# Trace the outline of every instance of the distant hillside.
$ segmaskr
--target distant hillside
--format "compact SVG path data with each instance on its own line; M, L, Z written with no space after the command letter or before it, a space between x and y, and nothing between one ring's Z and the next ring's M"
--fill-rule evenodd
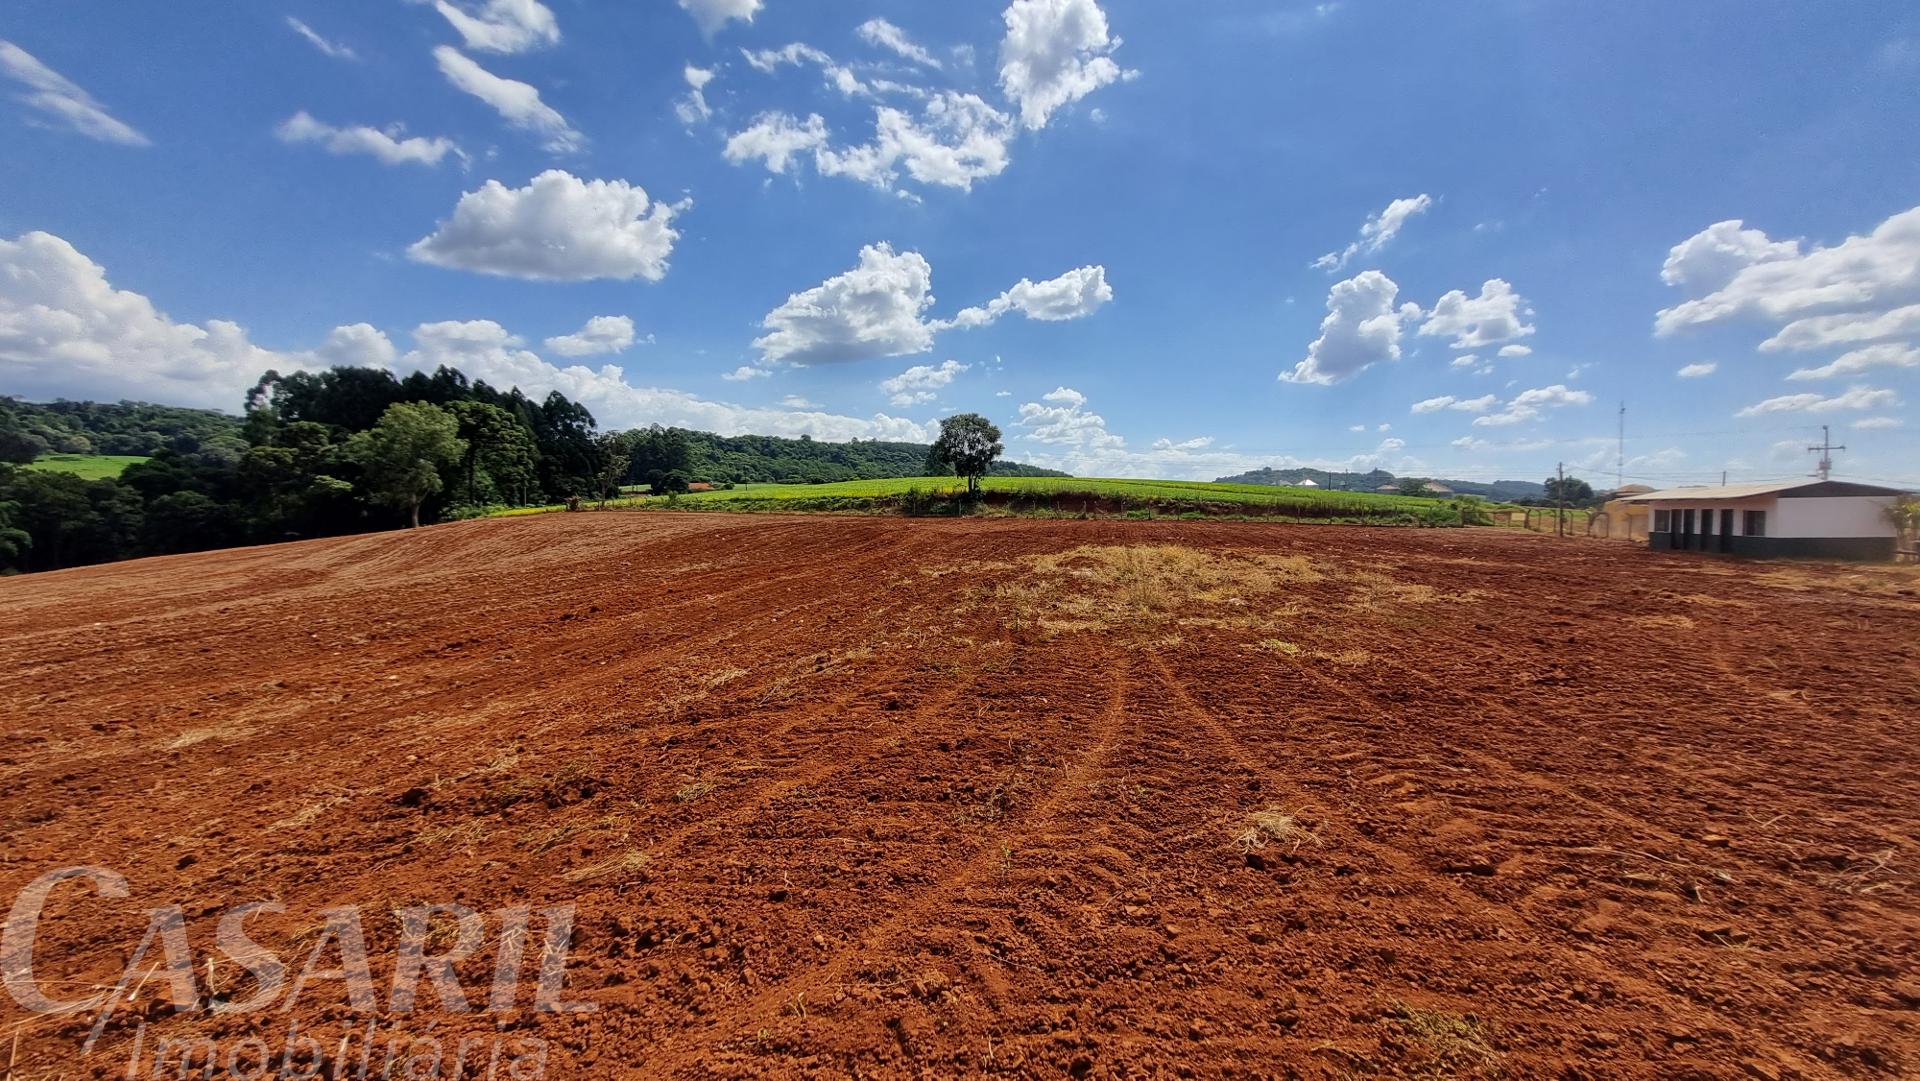
M1310 479L1315 486L1328 489L1372 492L1382 485L1398 483L1396 478L1388 472L1376 469L1366 473L1336 472L1307 468L1276 469L1265 467L1237 475L1217 478L1216 483L1256 484L1282 486L1300 485Z
M813 483L928 476L930 445L910 442L874 441L827 442L804 436L797 438L749 435L731 437L683 429L663 429L667 438L683 437L688 451L683 469L692 479L741 483L764 482ZM999 461L991 464L990 476L1043 476L1064 477L1070 474L1015 462Z
M104 403L63 401L36 403L0 396L0 460L27 462L51 454L78 455L152 456L164 450L189 452L222 444L237 455L248 449L243 435L244 418L216 411L134 402ZM928 473L929 444L855 440L845 443L767 436L726 436L684 429L665 429L684 438L688 454L685 469L695 480L809 483L922 476ZM999 461L990 466L990 476L1064 476L1069 474L1011 461Z
M134 402L105 403L62 401L43 404L25 402L17 398L0 396L0 460L26 462L46 454L130 456L150 457L164 450L194 451L207 444L224 443L238 452L245 449L241 418L216 411Z
M1318 487L1335 490L1374 491L1383 486L1398 485L1402 479L1387 471L1375 469L1365 473L1336 472L1307 468L1278 469L1265 467L1236 475L1217 478L1217 483L1233 483L1275 485L1299 485L1309 479ZM1435 480L1459 493L1479 496L1493 500L1508 500L1544 497L1544 484L1532 481L1498 480L1490 483L1452 480L1444 478L1421 478Z

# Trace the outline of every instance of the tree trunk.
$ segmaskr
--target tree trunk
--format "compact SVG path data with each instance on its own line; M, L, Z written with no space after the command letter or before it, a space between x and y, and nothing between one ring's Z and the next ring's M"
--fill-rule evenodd
M416 529L420 527L420 511L421 501L417 499L413 501L411 508L411 520L412 528Z

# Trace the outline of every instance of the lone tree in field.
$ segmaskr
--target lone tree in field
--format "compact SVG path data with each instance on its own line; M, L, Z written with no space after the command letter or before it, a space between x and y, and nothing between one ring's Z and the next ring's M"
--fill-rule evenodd
M966 478L969 496L978 494L981 478L987 473L989 466L1002 454L1001 431L985 417L975 413L963 413L944 418L941 423L941 433L933 445L930 457L952 467L956 475Z
M452 414L429 403L397 403L388 407L373 428L354 435L348 444L348 455L362 464L371 497L377 502L409 510L412 527L420 526L420 509L425 500L443 489L442 471L459 467L468 446L458 437L459 423Z

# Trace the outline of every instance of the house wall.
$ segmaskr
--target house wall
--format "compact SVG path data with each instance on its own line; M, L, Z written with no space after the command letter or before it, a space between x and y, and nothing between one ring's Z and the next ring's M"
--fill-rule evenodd
M1723 545L1728 554L1762 558L1806 558L1870 561L1891 560L1894 554L1897 533L1883 510L1893 497L1844 496L1840 497L1790 498L1769 496L1716 502L1651 504L1654 509L1671 511L1673 530L1649 534L1649 546L1656 549L1722 552L1723 544L1718 529L1720 511L1729 508L1735 511L1733 535ZM1744 512L1748 510L1766 511L1765 535L1756 537L1744 536ZM1684 536L1676 532L1687 509L1695 511L1694 533ZM1710 525L1701 515L1711 511Z
M1723 509L1734 510L1733 537L1744 537L1745 520L1744 512L1749 510L1762 511L1767 515L1765 531L1768 536L1776 535L1775 518L1778 512L1776 505L1782 501L1772 495L1742 499L1695 503L1673 503L1665 502L1645 504L1649 509L1648 529L1650 542L1654 547L1700 549L1702 534L1714 540L1710 548L1718 548L1719 514ZM1694 532L1689 540L1681 541L1677 535L1686 510L1693 510L1695 515ZM1669 511L1672 518L1671 529L1664 534L1653 534L1653 525L1658 511ZM1703 515L1711 515L1710 525L1703 524ZM1664 540L1654 541L1655 536L1662 536Z
M1897 531L1885 512L1893 503L1895 497L1857 496L1782 498L1777 500L1777 511L1769 514L1768 535L1781 538L1896 538Z

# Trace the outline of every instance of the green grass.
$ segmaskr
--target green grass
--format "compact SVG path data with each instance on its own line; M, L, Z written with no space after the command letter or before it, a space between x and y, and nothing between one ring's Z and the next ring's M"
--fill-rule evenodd
M1266 485L1159 480L1029 477L990 477L985 479L982 512L1072 516L1090 514L1141 517L1252 517L1401 524L1458 524L1457 505L1429 498ZM743 484L729 490L689 493L678 497L632 496L609 501L608 507L721 511L833 511L853 513L895 513L917 498L927 513L951 513L951 496L965 489L955 477L864 480L821 484Z
M113 455L44 454L26 468L49 471L70 473L88 480L115 478L128 466L149 460L147 456Z

